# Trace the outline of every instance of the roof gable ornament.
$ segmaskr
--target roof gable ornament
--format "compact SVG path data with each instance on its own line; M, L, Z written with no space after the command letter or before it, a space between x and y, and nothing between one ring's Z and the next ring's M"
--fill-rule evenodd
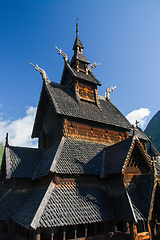
M30 63L31 66L35 67L36 71L39 71L42 76L42 79L46 82L50 83L51 82L48 78L47 74L44 69L40 68L37 63L35 66L34 64Z
M113 92L116 87L115 85L115 87L111 86L111 88L107 88L106 90L105 97L107 100L110 100L110 94L112 90Z
M67 54L66 54L61 50L63 49L58 49L58 47L56 46L54 47L58 50L58 54L63 56L63 60L64 58L65 62L68 62L68 58Z
M101 64L99 63L95 63L97 62L90 64L87 68L87 74L89 70L90 71L92 72L92 69L97 67L97 66Z

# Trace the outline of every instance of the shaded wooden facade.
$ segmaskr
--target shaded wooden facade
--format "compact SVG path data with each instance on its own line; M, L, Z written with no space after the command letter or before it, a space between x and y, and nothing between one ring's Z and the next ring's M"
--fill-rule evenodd
M52 240L79 239L132 239L136 240L145 239L159 239L160 206L159 202L160 192L159 181L160 169L159 160L155 160L155 153L148 155L146 144L149 139L137 126L135 130L128 121L109 99L98 95L98 87L102 85L88 66L89 62L83 53L84 46L79 38L77 24L76 39L73 46L74 54L70 62L67 57L64 57L65 63L60 85L47 80L43 76L43 84L32 134L32 138L38 138L39 144L38 149L9 146L7 138L1 169L0 208L0 239Z

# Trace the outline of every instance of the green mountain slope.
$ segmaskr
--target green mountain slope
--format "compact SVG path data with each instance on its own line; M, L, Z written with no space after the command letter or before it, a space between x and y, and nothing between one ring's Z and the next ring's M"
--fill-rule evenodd
M0 144L0 166L1 164L2 158L4 149L3 145Z
M153 144L158 150L160 153L160 111L158 111L153 117L148 124L145 130L146 131L144 131L147 136L151 136L153 138L152 142Z

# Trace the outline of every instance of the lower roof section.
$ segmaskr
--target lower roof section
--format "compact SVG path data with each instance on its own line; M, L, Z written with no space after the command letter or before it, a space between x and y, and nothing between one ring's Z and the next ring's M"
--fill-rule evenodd
M91 184L62 183L57 184L51 183L48 187L46 186L40 186L34 189L26 199L23 203L13 215L11 219L21 225L27 228L31 227L35 229L39 227L54 227L72 225L84 224L104 221L113 220L114 218L114 214L109 203L107 195L105 188L99 185Z
M1 195L0 210L1 220L5 220L10 219L26 228L31 228L35 229L44 227L45 228L94 223L105 221L127 221L136 222L143 219L147 220L149 215L148 206L149 201L151 204L152 193L154 188L151 183L145 191L146 196L150 195L151 196L148 202L141 195L140 188L144 182L142 178L142 184L139 178L138 182L135 181L131 183L130 187L124 185L122 181L119 180L106 182L103 180L96 183L92 182L84 183L86 182L61 182L56 184L52 182L49 183L51 184L39 185L32 189L15 189L17 190L10 189L7 195L5 191L5 199Z
M1 222L3 220L7 221L6 220L10 219L10 218L16 211L19 207L24 201L31 191L31 189L27 189L23 188L19 189L13 189L7 188L9 189L3 188L3 193L0 198L0 218ZM2 193L2 188L1 191Z

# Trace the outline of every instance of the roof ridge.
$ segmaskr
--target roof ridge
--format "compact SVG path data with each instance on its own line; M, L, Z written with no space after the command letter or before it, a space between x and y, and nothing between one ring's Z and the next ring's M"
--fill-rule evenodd
M56 169L56 165L59 157L61 153L61 151L63 147L64 143L66 139L65 137L62 137L57 150L52 163L50 169L50 171L54 172Z
M37 148L28 147L14 146L9 145L4 148L9 148L13 149L11 148L17 149L21 149L29 151L30 150L39 151L43 152L44 150Z
M13 191L13 189L10 189L0 197L0 203L4 201Z
M52 191L55 186L56 185L52 183L54 182L50 182L50 183L44 195L43 196L43 197L34 216L34 217L31 222L30 226L34 229L36 230L37 228L37 226L39 222L37 219L39 219L42 215L45 208L48 202L46 201L48 198L48 201L50 196L52 192Z

